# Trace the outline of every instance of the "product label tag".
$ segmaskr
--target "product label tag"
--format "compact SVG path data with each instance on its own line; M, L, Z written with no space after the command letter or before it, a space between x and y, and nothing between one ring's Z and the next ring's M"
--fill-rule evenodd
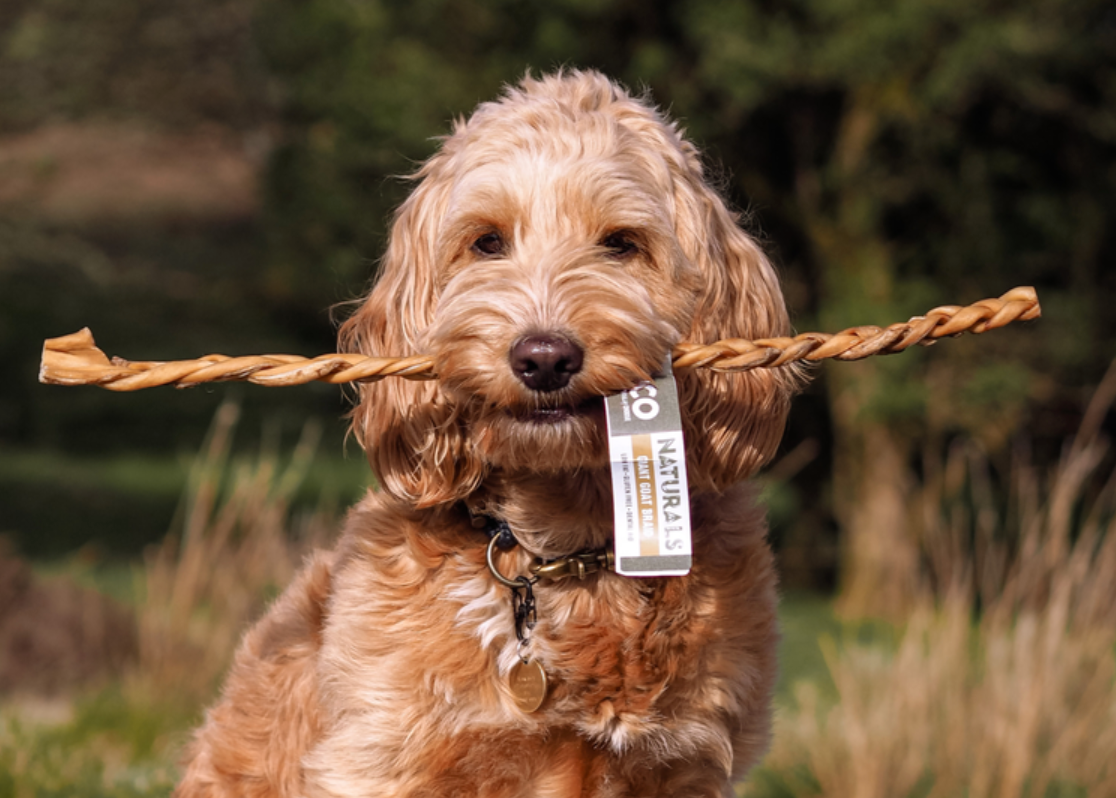
M668 355L661 377L606 399L615 525L614 539L616 571L626 576L679 576L689 573L692 560L691 529L685 461L678 395Z

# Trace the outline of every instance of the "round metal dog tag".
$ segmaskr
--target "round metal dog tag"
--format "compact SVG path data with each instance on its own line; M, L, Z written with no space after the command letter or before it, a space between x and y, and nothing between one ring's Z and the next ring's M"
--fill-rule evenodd
M526 662L518 661L509 673L508 682L517 707L525 713L532 713L538 709L545 700L548 688L548 679L545 671L538 661L530 660Z

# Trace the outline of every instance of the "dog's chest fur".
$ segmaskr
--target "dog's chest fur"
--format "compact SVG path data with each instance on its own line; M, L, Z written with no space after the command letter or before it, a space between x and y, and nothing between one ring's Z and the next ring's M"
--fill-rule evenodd
M527 653L544 666L552 683L546 703L532 715L517 710L506 685L508 672L518 657L509 590L495 582L484 563L484 536L464 523L434 535L372 499L355 512L334 570L317 666L322 710L322 735L306 756L307 795L611 795L623 795L638 782L658 792L674 761L706 761L708 774L722 781L734 764L733 738L748 721L739 711L762 697L749 695L773 665L753 655L774 632L773 619L743 633L748 639L723 636L727 612L755 616L756 603L773 606L773 580L762 576L770 568L762 538L730 551L711 545L727 562L682 578L636 580L608 573L585 581L543 582L535 587L539 616ZM710 519L703 527L713 532L722 519ZM512 573L516 553L503 562Z

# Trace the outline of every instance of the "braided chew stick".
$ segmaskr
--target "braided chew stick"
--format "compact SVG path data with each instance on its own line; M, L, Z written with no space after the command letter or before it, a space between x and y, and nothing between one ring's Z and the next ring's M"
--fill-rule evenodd
M236 356L210 355L190 361L146 362L109 359L96 346L88 327L76 334L45 340L39 377L41 383L65 385L96 385L115 391L129 391L164 385L186 387L208 382L245 380L265 386L286 386L318 381L336 384L375 381L392 375L412 379L435 379L432 357L367 357L356 354L329 354L310 359L291 355ZM1020 320L1039 318L1041 311L1035 289L1018 286L997 299L986 299L968 306L941 306L921 316L885 327L867 326L850 328L836 334L804 333L796 336L753 340L729 339L706 345L679 343L674 349L674 369L702 367L724 372L738 372L763 367L776 367L799 360L816 361L825 359L856 360L879 354L898 353L913 345L930 345L940 338L965 332L980 333Z

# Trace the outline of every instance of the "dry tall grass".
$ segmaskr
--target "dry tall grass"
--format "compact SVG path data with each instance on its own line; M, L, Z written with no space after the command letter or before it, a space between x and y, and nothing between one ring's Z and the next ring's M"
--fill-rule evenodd
M262 611L267 601L288 583L308 550L327 541L338 529L336 514L326 509L300 513L292 511L292 499L312 461L321 429L308 423L285 469L275 450L265 445L255 462L230 463L230 446L239 411L232 403L219 409L205 445L192 470L188 487L171 535L145 558L139 614L139 660L132 686L160 693L172 691L184 701L206 700L219 681L244 630Z
M335 512L325 509L306 511L295 509L294 496L312 461L320 429L307 425L293 454L280 457L273 439L254 459L233 458L230 448L238 414L236 405L225 405L217 415L202 454L198 457L172 531L163 544L150 551L139 571L135 615L118 622L137 631L138 652L121 665L120 680L90 694L78 690L51 703L0 706L0 797L73 796L80 798L167 796L178 778L174 764L201 707L210 702L242 633L274 594L287 584L309 547L327 543L339 526ZM80 593L68 592L64 603L19 583L21 573L9 561L0 576L14 577L0 591L17 600L20 620L14 634L8 628L6 642L20 643L19 634L37 622L55 624L35 649L23 645L0 659L0 665L10 665L14 655L23 656L22 668L39 667L47 680L56 672L73 673L76 666L49 660L97 657L99 634L100 608ZM81 634L68 629L76 623Z
M792 794L848 798L1116 796L1116 468L1100 427L1116 396L1116 365L1089 406L1080 431L1053 472L1041 474L1020 454L1009 473L1006 505L988 461L972 444L957 444L937 465L929 458L919 506L927 566L918 601L893 648L828 643L825 653L838 696L835 704L809 682L798 687L796 704L778 717L775 746L766 765ZM266 451L253 463L230 464L229 446L237 415L232 406L222 409L192 477L174 534L147 558L140 614L139 664L131 687L196 703L210 698L244 629L291 576L310 547L327 542L339 526L334 512L297 514L291 510L291 498L311 460L316 430L308 428L288 466L281 469L276 453Z
M827 643L825 654L839 697L831 706L811 683L797 686L797 705L780 716L768 768L801 777L788 785L795 794L876 798L957 796L1007 798L1063 795L1116 797L1116 470L1100 427L1116 396L1116 363L1089 404L1080 430L1051 474L1039 473L1020 455L1011 468L1008 504L997 506L989 462L970 444L956 445L938 468L928 467L921 504L928 569L920 597L893 651L863 645Z

